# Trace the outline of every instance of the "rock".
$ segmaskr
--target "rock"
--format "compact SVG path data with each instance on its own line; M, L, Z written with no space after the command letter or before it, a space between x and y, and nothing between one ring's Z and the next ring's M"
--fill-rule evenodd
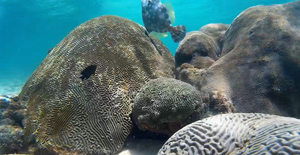
M200 92L190 85L181 81L169 78L158 78L150 81L144 85L136 96L134 102L132 116L133 114L133 119L137 125L141 130L148 130L154 132L164 133L170 135L171 135L185 125L200 119L201 118L207 117L206 114L207 107L203 104L202 99Z
M159 151L158 155L181 154L189 155L210 154L285 154L300 154L300 150L299 146L300 140L300 120L294 118L255 113L236 113L234 114L222 114L207 118L188 125L177 132L167 141Z
M23 147L23 121L25 114L25 103L21 100L17 100L21 102L16 102L17 97L19 96L15 96L1 95L1 99L0 124L0 154L11 154L20 152Z
M204 69L199 69L194 67L194 66L187 63L183 63L181 66L181 67L176 68L175 75L176 79L177 79L190 84L193 86L199 87L198 86L200 82L198 79L201 79L206 70Z
M190 63L194 65L194 67L199 68L197 69L201 69L204 68L202 69L209 68L215 61L209 57L196 56Z
M27 142L33 140L36 136L36 140L41 149L33 150L33 152L44 151L43 148L48 148L50 153L67 154L98 154L102 155L114 154L121 150L125 140L131 131L132 125L130 116L131 112L131 104L137 92L148 80L163 77L173 77L174 61L171 54L161 41L149 37L144 27L132 21L116 16L103 16L88 21L82 24L75 29L58 44L44 60L25 84L20 94L20 98L28 97L27 106L26 131L24 136Z
M21 99L17 96L16 96L12 98L11 99L15 102L17 102Z
M12 119L8 118L3 118L5 119L1 119L0 122L0 126L3 125L14 125L15 123Z
M209 106L209 112L213 115L221 113L231 113L236 111L230 97L224 91L220 90L213 90L209 92L202 91L203 102ZM206 75L206 69L202 69L194 68L195 67L189 64L185 63L183 64L182 64L180 68L177 68L175 74L176 78L184 82L188 83L197 88L201 87L201 83L202 83L201 79L203 79L203 76Z
M9 125L0 125L0 154L17 153L21 150L23 141L23 130L22 128Z
M9 95L11 96L6 95L2 95L0 98L1 111L0 114L0 125L2 124L9 125L13 125L19 127L23 127L23 123L22 122L24 118L26 106L25 105L26 103L21 100L19 100L19 97L14 95L15 96ZM21 102L16 102L16 101L20 101Z
M192 65L197 68L207 68L218 59L218 54L220 50L218 46L214 40L209 36L199 31L192 31L187 34L183 41L181 41L177 50L176 49L175 58L175 68L179 67L184 63L188 63Z
M13 124L23 127L23 120L25 117L24 118L25 114L25 109L17 110L13 110L9 109L6 111L2 113L4 114L1 114L5 117L3 118L8 118L14 121L15 123Z
M0 96L0 107L1 109L5 109L10 105L11 101L9 98L2 96Z
M211 92L216 90L225 93L232 101L237 112L243 112L247 113L252 112L267 113L300 118L300 95L299 97L300 89L300 56L300 32L300 0L282 5L262 6L251 7L240 14L233 22L230 27L223 36L224 42L222 52L222 57L211 66L210 66L202 77L197 80L200 82L198 89L203 92Z
M17 100L20 102L15 102L14 100L6 107L7 108L2 110L1 116L5 119L7 118L13 121L14 123L12 124L18 127L22 127L23 129L23 120L25 117L26 106L24 105L27 103L21 100ZM13 98L17 98L19 97L15 97Z
M228 97L226 93L216 90L211 92L206 96L204 98L204 103L206 103L210 108L210 112L214 115L221 113L229 113L236 112L235 107L234 107L232 102L230 98Z
M219 47L223 47L222 46L221 40L223 35L229 27L229 25L228 24L216 23L214 24L208 24L200 28L202 29L198 30L204 33L214 39L215 41L219 46Z

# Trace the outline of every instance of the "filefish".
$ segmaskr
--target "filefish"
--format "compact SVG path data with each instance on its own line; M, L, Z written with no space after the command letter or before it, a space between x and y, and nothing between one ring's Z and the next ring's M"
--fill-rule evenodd
M172 38L176 43L181 41L186 35L187 30L185 26L184 25L172 26L170 16L166 7L162 4L160 0L142 0L142 16L145 28L149 33L154 32L163 33L170 32L172 37Z

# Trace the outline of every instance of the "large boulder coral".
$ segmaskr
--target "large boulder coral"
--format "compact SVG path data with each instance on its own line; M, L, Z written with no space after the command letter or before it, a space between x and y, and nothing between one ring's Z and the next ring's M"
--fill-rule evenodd
M213 64L218 58L219 51L220 51L219 47L215 41L209 36L202 32L198 31L192 31L187 34L183 41L181 41L177 50L176 49L175 58L175 68L179 67L184 63L188 63L195 66L197 68L207 68Z
M219 90L213 90L206 92L207 91L202 91L202 97L203 101L209 108L209 112L212 114L227 113L236 112L236 111L235 107L234 107L230 97L224 92ZM201 87L202 82L201 79L207 74L206 69L199 69L194 67L194 66L187 63L183 63L180 68L179 66L176 70L175 74L176 78L182 81L190 84L195 87Z
M134 120L140 129L163 133L171 135L182 127L190 123L205 117L207 116L207 105L203 104L202 99L201 93L195 89L195 88L188 84L175 79L167 78L160 78L158 79L151 80L144 85L136 96L134 102L132 115Z
M68 152L71 154L115 154L121 149L132 128L132 123L130 118L131 110L131 104L136 93L148 80L160 77L173 77L174 60L171 53L164 46L160 41L150 38L143 27L132 21L116 16L102 16L88 21L82 24L75 29L58 44L48 55L26 83L19 96L28 97L25 139L28 141L35 139L41 149L48 149L61 154L65 154Z
M233 114L224 114L218 115L201 120L188 125L177 132L167 141L159 151L158 155L168 155L172 154L185 155L222 154L237 154L241 155L256 154L300 154L300 149L299 145L300 141L300 120L294 118L272 115L256 113L237 113Z
M213 24L208 24L202 27L201 27L199 31L200 31L206 34L215 40L216 44L217 43L221 48L222 46L221 42L222 38L223 35L229 27L229 25L220 23L217 23Z
M224 93L231 98L237 112L256 112L291 116L300 118L300 80L300 26L300 1L295 1L284 5L258 6L250 8L241 13L233 22L229 28L223 36L223 40L222 57L212 65L200 79L199 89L203 92L210 92L216 90Z
M175 65L178 70L183 63L188 63L194 66L195 68L204 69L208 68L219 58L221 50L221 40L224 33L225 33L229 26L225 24L217 23L219 24L208 24L202 27L199 31L195 31L189 32L182 42L180 44L175 54ZM176 71L175 74L178 74L178 71Z

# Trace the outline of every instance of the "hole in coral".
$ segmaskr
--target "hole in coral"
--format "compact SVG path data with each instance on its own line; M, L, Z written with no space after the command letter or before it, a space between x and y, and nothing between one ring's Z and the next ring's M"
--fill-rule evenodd
M82 81L86 79L89 79L91 75L94 75L96 70L97 65L96 67L96 65L91 65L87 67L81 72L81 75L83 76L79 77L83 80Z

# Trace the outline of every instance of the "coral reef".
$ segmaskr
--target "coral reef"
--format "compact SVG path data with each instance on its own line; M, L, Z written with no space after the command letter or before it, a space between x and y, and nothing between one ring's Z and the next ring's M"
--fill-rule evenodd
M201 27L199 31L203 32L204 33L214 39L215 41L219 46L220 47L222 47L222 37L223 35L229 27L229 25L220 23L216 23L218 24L208 24L202 27Z
M298 119L258 113L237 113L233 114L221 114L198 121L186 126L174 134L163 146L157 155L167 155L171 154L190 155L213 154L238 154L242 155L251 154L300 154L300 150L299 146L300 140L300 120Z
M192 65L187 63L183 63L180 67L176 68L175 74L175 78L184 82L191 84L193 86L198 86L200 82L199 79L201 79L203 74L204 74L206 70L204 69L200 69L196 68Z
M214 114L225 113L229 113L236 112L235 108L231 100L231 99L224 91L220 90L213 90L209 92L202 91L202 100L209 108L209 113ZM197 88L201 87L201 82L203 81L200 81L206 73L206 69L198 69L194 67L194 66L187 63L185 63L180 66L182 67L177 68L175 74L176 78L184 82L188 83Z
M209 111L214 115L221 113L229 113L236 112L235 108L231 100L227 95L227 94L221 91L217 90L213 91L208 94L203 95L203 102L207 105L209 105Z
M10 125L0 125L0 134L1 132L0 139L0 154L14 153L18 153L22 148L23 140L23 129L20 127L18 127Z
M257 112L262 113L275 114L300 118L300 108L299 104L300 100L299 91L300 93L300 56L300 33L298 33L300 29L300 2L296 1L287 4L279 5L251 7L240 14L233 22L223 37L222 57L212 65L198 81L202 81L198 88L203 92L210 92L216 90L224 92L233 102L237 112Z
M18 153L22 150L23 144L23 120L25 116L25 108L26 110L25 104L27 104L18 97L19 96L11 95L0 95L0 106L1 110L0 115L0 154L14 153Z
M218 54L220 50L219 47L213 39L209 36L202 32L198 31L192 31L187 34L183 41L181 41L177 50L176 49L175 58L175 68L179 67L184 63L189 63L195 67L198 68L207 68L218 59Z
M195 88L188 84L175 79L167 78L160 78L158 79L151 80L144 85L136 96L134 102L132 114L133 114L133 119L140 129L163 133L171 135L182 127L188 124L206 116L207 106L203 104L201 94Z
M300 2L298 1L281 5L263 6L252 7L244 11L238 16L224 33L227 26L223 25L223 28L209 24L200 29L212 38L221 36L220 43L221 57L208 68L197 69L197 68L190 59L192 55L188 58L179 56L189 61L176 61L176 73L175 71L176 78L189 83L197 88L200 92L209 96L216 91L224 96L234 104L234 109L238 112L257 112L262 113L275 114L300 118L300 108L299 104L300 100L299 94L300 90L300 83L298 79L300 78L300 67L299 62L300 36L298 32L300 28L300 21L298 17L300 14ZM196 40L189 40L195 44ZM177 62L184 62L189 64L179 63ZM219 103L228 101L219 101ZM209 97L210 101L214 100ZM211 27L216 27L216 30Z
M136 138L140 133L145 136L147 132L166 136L174 134L164 145L158 154L292 154L300 154L300 120L295 118L300 118L300 56L300 0L281 5L263 6L252 7L242 12L230 25L220 24L207 24L198 31L191 31L179 45L174 58L167 48L158 40L149 36L144 27L130 20L115 16L104 16L89 20L76 28L52 49L24 86L19 96L9 95L0 95L0 154L8 153L55 154L88 154L111 155L136 149L136 147L146 148L148 144L136 144L142 142L150 142L150 138ZM157 145L147 149L152 152L157 149ZM157 144L164 140L159 139Z
M131 104L136 93L144 83L151 79L162 77L173 77L174 59L166 47L159 41L149 37L144 28L136 23L127 19L115 16L101 16L101 17L90 20L82 24L75 29L58 44L48 55L26 83L23 88L20 96L29 98L27 105L27 112L25 136L26 142L30 142L35 139L40 150L33 150L33 152L43 151L43 149L62 154L114 154L121 150L125 140L131 131L132 123L130 118L131 110Z

